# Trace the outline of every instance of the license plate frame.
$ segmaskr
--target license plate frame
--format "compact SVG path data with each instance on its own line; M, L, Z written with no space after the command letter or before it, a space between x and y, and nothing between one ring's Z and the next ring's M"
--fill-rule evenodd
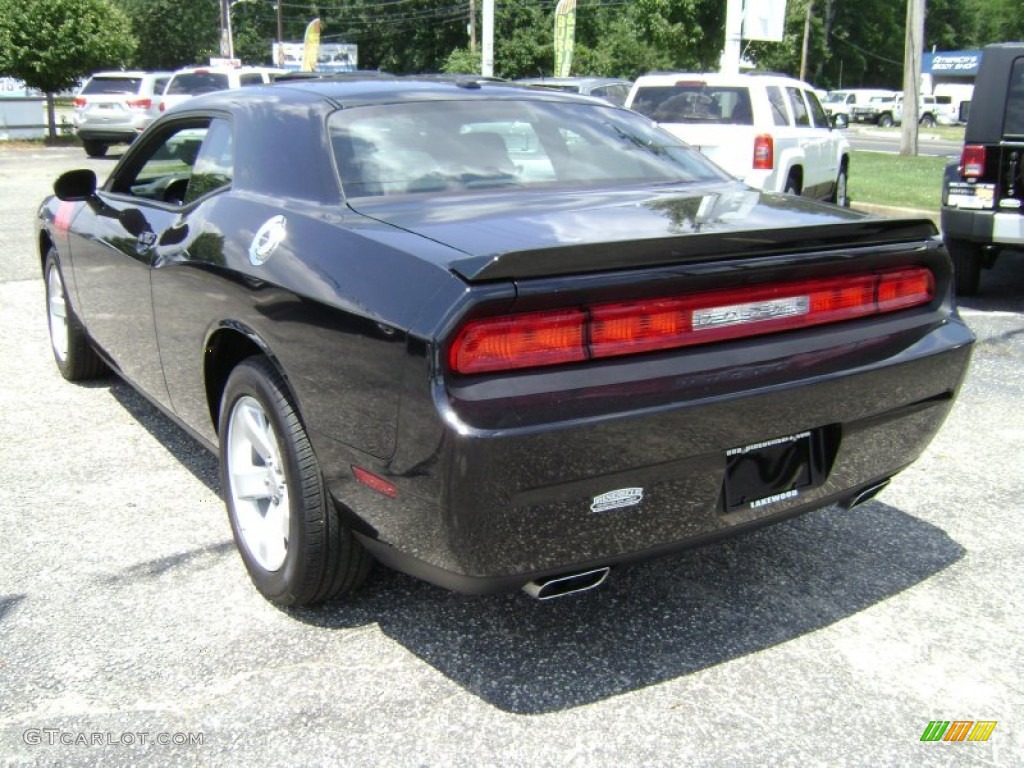
M822 429L811 429L726 450L726 467L723 484L724 511L728 513L744 510L769 510L775 505L797 498L804 492L820 486L825 476L824 438Z

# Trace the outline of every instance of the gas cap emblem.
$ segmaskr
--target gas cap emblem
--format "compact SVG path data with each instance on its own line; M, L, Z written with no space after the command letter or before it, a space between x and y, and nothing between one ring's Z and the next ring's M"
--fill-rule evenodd
M249 254L250 262L255 266L262 266L271 256L286 236L286 219L282 214L271 218L264 223L256 233L249 247Z

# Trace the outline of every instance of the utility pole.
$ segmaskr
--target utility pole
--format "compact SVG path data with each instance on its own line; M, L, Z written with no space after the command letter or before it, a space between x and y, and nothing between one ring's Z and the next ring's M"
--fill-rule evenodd
M905 156L918 155L918 128L921 81L921 62L923 50L924 23L925 17L925 0L907 0L907 11L904 68L903 105L900 155Z
M476 0L470 0L470 18L469 23L470 45L470 53L476 53L477 45L476 22Z
M482 52L481 73L482 77L493 77L494 56L493 52L494 22L494 0L482 0Z
M276 4L277 39L278 46L277 55L276 66L283 66L284 58L283 41L283 27L282 4L282 0L278 0Z
M744 6L743 0L727 0L726 9L725 43L719 70L724 74L731 75L739 74L740 66L742 29Z
M810 28L813 9L814 4L814 0L808 0L803 35L801 59L799 78L802 81L806 81L808 50L809 46Z

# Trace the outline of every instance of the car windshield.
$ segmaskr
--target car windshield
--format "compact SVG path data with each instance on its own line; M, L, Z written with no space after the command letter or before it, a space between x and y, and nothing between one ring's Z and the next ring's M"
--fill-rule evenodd
M80 92L85 95L120 94L133 94L138 92L143 79L139 77L111 76L92 77Z
M432 101L351 108L335 112L329 120L336 163L346 195L354 197L443 192L496 187L537 188L547 186L577 186L631 183L673 183L727 179L723 172L685 144L631 112L599 105L532 100L470 100L462 101Z
M849 95L845 92L839 91L833 91L827 93L826 97L824 98L823 103L844 103Z
M164 95L196 95L229 88L229 77L225 74L208 72L179 73L173 76Z
M748 88L740 86L711 86L701 82L682 83L666 86L649 86L639 88L633 102L632 109L661 123L705 123L747 125L753 125L753 116Z

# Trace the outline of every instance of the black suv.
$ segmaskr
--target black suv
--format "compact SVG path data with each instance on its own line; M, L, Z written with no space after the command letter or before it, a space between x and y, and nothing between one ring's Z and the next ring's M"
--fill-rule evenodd
M957 293L970 296L978 291L981 267L989 268L1003 249L1024 249L1024 78L1024 43L1005 43L986 47L974 90L961 158L947 166L943 186L941 221L946 245L954 263Z

